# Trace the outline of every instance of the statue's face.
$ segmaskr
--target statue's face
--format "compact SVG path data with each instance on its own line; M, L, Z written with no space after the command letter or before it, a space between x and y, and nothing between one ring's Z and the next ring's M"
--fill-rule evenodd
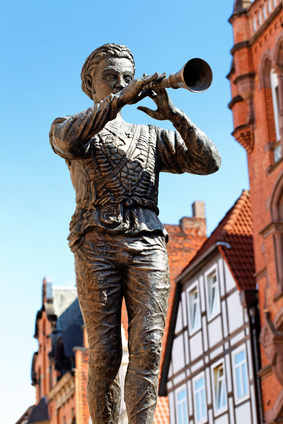
M94 102L96 103L108 96L111 93L116 93L122 89L126 86L133 80L134 76L134 69L132 64L130 60L126 58L120 58L110 57L103 60L97 65L92 78L92 84L94 91Z

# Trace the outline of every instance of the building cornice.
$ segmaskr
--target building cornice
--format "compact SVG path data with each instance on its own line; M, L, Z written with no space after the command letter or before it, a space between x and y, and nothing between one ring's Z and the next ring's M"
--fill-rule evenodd
M63 392L69 394L70 388L73 393L75 387L75 383L73 374L69 371L61 378L58 382L50 391L47 396L49 401L54 399L57 400L57 399L62 397Z

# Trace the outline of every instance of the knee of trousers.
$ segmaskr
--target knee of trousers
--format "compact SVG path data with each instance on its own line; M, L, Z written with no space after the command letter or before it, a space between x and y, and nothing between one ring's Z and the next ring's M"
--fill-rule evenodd
M161 335L156 338L156 334L149 334L138 343L135 343L135 346L130 351L130 358L129 358L131 365L137 367L137 369L151 370L159 368L159 364L161 355Z
M107 372L107 374L116 375L121 365L122 353L121 349L111 349L111 346L108 346L106 349L89 350L89 367L90 371L103 375L103 373Z

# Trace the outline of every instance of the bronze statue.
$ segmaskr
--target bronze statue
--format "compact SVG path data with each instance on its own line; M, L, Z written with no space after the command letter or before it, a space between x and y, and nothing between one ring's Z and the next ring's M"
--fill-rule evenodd
M76 281L79 300L88 336L89 349L88 402L93 424L118 423L120 399L118 375L121 359L121 300L125 298L129 323L128 331L129 363L125 383L125 400L130 424L153 423L156 404L161 344L166 314L169 289L169 277L165 230L158 218L158 188L159 172L209 174L219 170L220 156L214 145L201 130L197 128L183 112L175 107L164 88L159 88L159 83L165 78L165 74L157 74L134 79L135 65L132 54L127 47L115 44L106 44L95 50L86 60L81 72L82 90L94 101L94 105L76 115L59 118L53 122L50 133L51 146L55 152L66 160L75 190L77 206L70 225L69 245L75 256ZM155 119L171 121L177 131L161 129L153 125L133 125L122 120L121 109L126 105L137 103L147 95L158 105L155 111L145 107L137 107Z

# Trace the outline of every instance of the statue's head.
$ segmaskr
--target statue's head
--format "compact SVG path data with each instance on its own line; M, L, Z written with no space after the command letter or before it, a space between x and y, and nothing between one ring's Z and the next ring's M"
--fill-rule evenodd
M103 45L92 52L87 58L82 68L81 74L82 86L83 91L91 100L101 100L98 92L104 81L109 85L111 78L113 78L112 74L116 68L116 72L123 73L124 79L125 81L120 84L122 84L119 89L123 88L123 84L127 85L134 77L135 69L135 64L133 56L130 50L126 46L112 43L108 43ZM113 88L112 93L119 90ZM96 96L100 98L95 99Z

